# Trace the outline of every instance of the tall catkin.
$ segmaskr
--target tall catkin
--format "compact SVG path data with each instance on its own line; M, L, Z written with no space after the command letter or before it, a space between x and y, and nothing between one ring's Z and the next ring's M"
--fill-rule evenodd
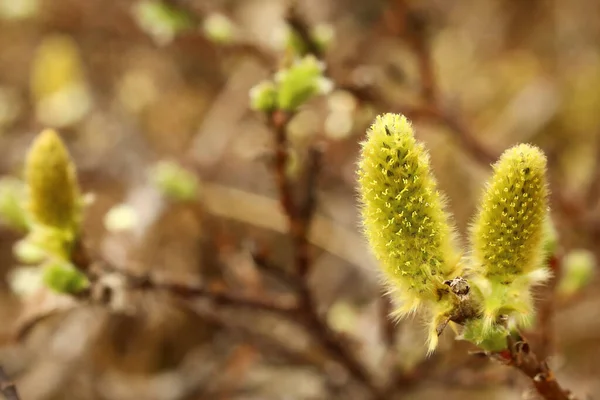
M396 114L386 114L378 117L367 132L367 139L363 142L358 165L358 179L364 232L373 251L380 264L384 281L399 302L397 314L401 316L421 308L425 309L431 318L430 335L430 350L437 341L436 326L447 312L452 309L454 299L448 295L448 286L443 282L462 274L463 269L459 261L461 255L456 245L453 229L449 221L449 215L444 208L444 199L437 189L436 182L430 170L429 157L423 145L415 140L411 124L404 116Z

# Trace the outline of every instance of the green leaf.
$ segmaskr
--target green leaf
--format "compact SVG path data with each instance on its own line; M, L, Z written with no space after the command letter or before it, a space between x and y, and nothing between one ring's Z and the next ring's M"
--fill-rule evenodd
M148 34L159 44L163 45L170 42L179 34L194 27L195 23L193 17L186 12L166 2L160 1L145 0L138 2L134 9L134 16L140 28Z
M89 282L86 276L68 263L54 262L43 266L43 275L42 279L44 284L49 288L57 293L70 294L76 294L87 288L89 286Z
M277 72L275 78L277 85L277 104L280 109L288 111L293 111L310 99L316 95L328 93L332 88L331 81L324 77L323 73L325 68L323 63L319 62L314 56L307 56L296 62L290 67Z
M161 193L166 197L178 201L191 201L197 199L199 192L199 184L198 180L194 174L174 162L167 161L163 161L156 164L150 171L150 179Z

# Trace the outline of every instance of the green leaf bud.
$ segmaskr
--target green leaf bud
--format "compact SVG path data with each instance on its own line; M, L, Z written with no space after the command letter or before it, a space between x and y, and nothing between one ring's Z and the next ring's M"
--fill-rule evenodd
M293 111L310 99L316 95L328 93L332 88L332 83L322 75L325 68L323 63L318 61L314 56L309 55L296 62L290 67L277 72L275 79L277 83L277 103L279 108L286 111Z
M54 262L43 266L43 274L42 279L45 286L58 293L67 294L76 294L87 288L89 285L89 281L85 275L68 263L60 262Z
M266 80L259 83L250 89L249 96L250 94L250 108L256 111L270 112L276 109L277 103L277 90L275 84L271 81Z
M324 24L319 24L314 27L311 32L311 36L321 51L325 51L330 45L333 41L335 34L334 29L332 25L323 23Z
M227 17L218 13L214 13L207 16L203 23L203 30L206 37L216 43L225 44L230 43L234 39L235 29L233 22Z
M503 350L507 348L507 338L509 334L509 330L500 324L495 324L491 329L485 326L483 319L471 319L464 326L460 336L456 338L460 340L465 340L475 344L483 350L495 352Z
M144 0L137 3L133 11L136 20L141 29L151 36L159 45L163 45L172 41L176 35L193 27L194 25L194 19L185 11L167 2L158 0Z
M176 201L192 201L198 198L199 190L199 183L197 177L191 172L174 162L166 161L158 162L151 170L150 175L151 180L160 192L166 197Z
M131 206L127 204L119 204L114 206L105 214L104 221L104 225L107 230L114 233L132 230L138 222L138 216L135 209Z
M592 279L594 275L596 264L596 260L593 253L584 249L576 249L566 254L562 262L562 275L559 283L557 287L557 292L562 296L568 297L576 293L589 283Z
M48 254L41 248L27 239L23 239L15 243L13 247L13 253L19 262L25 264L38 264L45 260Z

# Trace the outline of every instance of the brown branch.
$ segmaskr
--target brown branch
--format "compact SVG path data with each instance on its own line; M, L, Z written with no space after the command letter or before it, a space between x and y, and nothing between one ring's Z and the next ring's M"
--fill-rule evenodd
M290 301L287 299L279 299L267 297L245 296L226 291L209 289L204 287L192 286L176 283L156 282L146 279L137 282L137 288L145 290L152 290L165 291L176 297L188 300L198 298L206 298L216 304L221 305L241 307L273 312L281 314L288 314L298 312L298 307L295 301Z
M286 132L287 126L293 115L287 112L278 110L272 113L269 118L269 123L273 130L275 142L275 152L274 167L275 177L278 189L280 204L288 220L289 228L292 231L293 225L296 220L294 200L291 185L286 176L286 170L288 159L288 145Z
M538 309L537 315L538 325L537 329L538 337L538 355L543 361L551 354L554 346L554 331L552 324L556 305L555 292L556 286L560 279L561 267L560 269L561 257L555 253L548 259L548 265L553 274L548 283L543 287L544 297Z
M586 196L586 200L589 206L593 208L597 205L600 200L600 134L597 134L596 156L596 160L594 170L594 175L588 188Z
M0 365L0 392L4 396L6 400L19 400L21 399L18 392L15 384L11 381L9 377Z
M127 283L128 287L132 289L164 291L176 297L188 300L199 298L205 298L219 305L242 307L279 313L284 315L297 312L298 308L297 302L289 299L281 299L266 297L249 296L241 295L225 290L218 290L203 286L196 286L172 282L158 281L147 275L135 275L114 267L104 261L101 268L105 272L109 272L116 273L124 277Z
M312 38L310 27L300 13L296 4L292 4L288 9L285 19L290 28L295 32L306 47L307 53L313 55L318 58L322 58L323 54L317 42Z
M396 325L393 320L390 316L392 312L392 303L389 296L382 292L380 300L380 317L382 334L385 344L389 347L388 351L395 351L395 347L397 340L397 330Z
M260 250L251 252L251 256L254 262L258 269L271 276L282 283L295 289L298 287L298 282L296 276L281 266L277 265L273 263L268 259L268 255L266 253L264 248Z
M300 204L296 203L291 183L287 176L285 171L288 160L287 137L287 125L290 120L291 115L282 111L277 111L269 115L269 123L275 137L275 161L273 166L279 194L280 204L286 215L288 221L290 238L293 244L294 260L294 269L299 281L299 311L306 326L316 337L324 348L348 370L355 379L363 384L372 394L373 398L383 400L383 395L367 371L340 335L333 331L319 313L317 305L308 283L308 275L310 271L310 256L307 235L316 205L316 181L320 166L320 153L318 149L311 149L307 166L307 175Z
M569 391L561 387L557 381L553 372L549 367L546 361L542 361L530 348L529 344L521 337L515 340L512 336L508 336L508 351L500 354L501 360L507 365L512 366L531 379L533 385L539 394L546 400L576 400L576 397Z

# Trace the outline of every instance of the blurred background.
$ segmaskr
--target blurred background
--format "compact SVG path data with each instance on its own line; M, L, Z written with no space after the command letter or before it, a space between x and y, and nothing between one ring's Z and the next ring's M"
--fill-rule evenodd
M288 0L174 0L166 2L126 0L0 0L0 208L10 206L10 190L21 176L25 153L34 137L45 127L57 128L76 162L81 189L88 194L83 233L89 252L121 270L174 282L203 285L235 293L294 301L299 293L292 283L265 274L258 257L280 272L293 269L295 253L279 200L273 165L276 158L274 133L265 115L249 109L250 90L299 53L312 53L325 62L332 89L302 105L287 126L289 157L284 171L299 196L311 189L317 204L308 233L310 268L305 282L315 300L314 309L359 367L354 366L323 338L323 333L293 316L202 298L182 300L160 291L128 290L116 274L105 277L114 294L108 305L55 294L35 284L12 251L22 235L9 220L0 223L0 363L26 399L123 400L262 399L536 399L526 379L507 367L468 354L474 348L445 331L437 354L425 359L425 332L417 319L389 324L374 261L362 236L357 213L355 178L357 152L366 128L379 112L402 112L413 120L418 137L430 150L433 168L465 244L468 226L492 163L504 149L520 142L535 143L548 154L554 220L559 234L560 278L539 293L543 317L529 335L533 346L552 354L549 361L561 382L581 397L600 394L600 283L592 271L600 249L600 2L585 0L421 0L298 0L291 13ZM312 188L303 186L315 147L322 153L321 169ZM312 49L294 35L298 29L314 39Z

